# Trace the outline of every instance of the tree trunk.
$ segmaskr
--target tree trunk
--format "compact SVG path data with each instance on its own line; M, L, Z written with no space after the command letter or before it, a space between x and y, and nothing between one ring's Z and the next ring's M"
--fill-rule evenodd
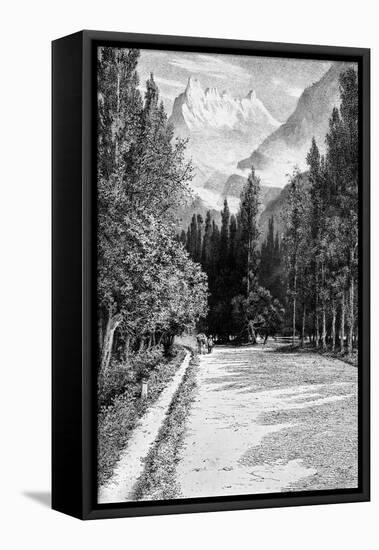
M354 334L354 340L353 344L356 349L358 345L358 331L359 330L355 329Z
M249 237L248 247L248 251L247 268L247 298L249 298L250 288L250 269L251 253L251 249L250 251L251 245L251 241Z
M354 321L355 317L354 316L354 280L352 274L350 278L349 295L349 321L348 344L348 354L352 356L353 348Z
M322 311L322 349L325 350L326 350L327 346L326 339L326 311L325 304L323 304Z
M320 337L319 316L319 280L318 267L318 263L316 260L316 264L315 268L316 272L315 277L315 331L316 347L318 347L320 342Z
M103 340L100 371L103 375L107 371L110 362L112 351L114 336L114 334L121 322L122 318L121 314L117 314L113 316L110 312L108 319Z
M171 354L174 340L174 335L168 334L167 336L166 334L163 340L164 355L167 357Z
M251 342L254 346L256 343L256 332L254 326L252 322L249 322L248 327L248 334L249 342Z
M315 318L315 344L317 348L319 346L320 338L319 316L319 314L318 309L316 309ZM317 306L316 306L317 308L319 307Z
M305 330L306 312L306 307L304 302L303 306L302 323L301 342L301 347L305 346L304 345L305 337Z
M345 295L344 291L343 291L341 299L341 316L340 337L340 349L342 353L344 352L344 348L345 328Z
M144 337L141 337L139 346L138 351L138 353L141 353L144 349L144 345L145 341Z
M297 269L295 264L294 282L293 297L293 305L292 325L293 332L292 343L294 346L296 334L296 303L297 283Z
M333 299L332 306L332 347L332 351L335 351L336 337L336 308L334 300Z
M152 341L152 335L150 332L147 345L147 349L148 351L151 347Z
M130 334L127 334L125 341L124 354L126 358L129 356L130 348L130 342L131 338Z
M102 350L103 342L103 320L101 312L99 312L98 319L98 349L101 350Z

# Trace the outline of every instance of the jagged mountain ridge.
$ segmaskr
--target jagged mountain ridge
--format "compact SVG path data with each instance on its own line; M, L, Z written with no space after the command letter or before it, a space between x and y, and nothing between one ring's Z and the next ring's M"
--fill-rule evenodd
M329 120L333 108L340 105L339 74L353 65L349 63L335 62L317 82L304 90L299 99L295 110L290 116L285 123L275 130L255 149L251 155L238 163L238 168L242 170L249 169L253 164L264 182L268 181L282 187L287 180L287 174L292 172L294 166L298 165L301 170L306 169L306 156L311 144L312 137L314 136L322 153L325 147L325 137L328 131Z
M281 239L285 230L285 216L288 205L290 188L290 184L286 184L284 188L280 189L278 194L270 200L267 203L259 218L259 224L261 236L261 242L265 237L268 230L268 226L270 218L273 217L274 221L274 230L279 233ZM308 171L301 173L301 176L305 189L309 189L310 185Z
M279 124L270 113L252 90L243 98L232 97L228 92L219 92L217 88L203 89L199 81L190 77L184 91L176 97L169 121L173 126L176 135L188 139L187 154L192 160L194 167L194 177L193 184L194 188L203 187L212 174L220 172L230 175L235 169L235 165L244 153L259 145ZM213 188L213 191L222 194L222 189Z
M279 122L275 120L258 97L253 89L243 98L235 98L225 91L220 93L216 87L203 89L198 80L190 77L185 90L175 99L173 109L169 121L176 130L186 131L188 133L212 129L228 128L246 133L261 135L266 132L268 128L274 128L279 126Z

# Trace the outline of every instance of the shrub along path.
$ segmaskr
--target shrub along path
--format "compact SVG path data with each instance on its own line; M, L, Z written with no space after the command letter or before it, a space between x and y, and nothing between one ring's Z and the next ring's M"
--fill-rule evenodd
M186 433L178 457L176 472L177 498L247 494L300 490L350 488L357 486L357 368L338 360L314 354L298 353L280 353L269 347L257 347L239 348L216 347L211 355L201 356L197 384L197 394L188 417Z
M98 502L102 504L120 502L130 500L133 489L144 468L144 461L148 454L158 434L174 396L184 376L189 364L190 357L190 353L187 351L185 358L169 384L161 394L157 401L149 408L136 427L114 470L112 477L104 484L99 487L98 496Z

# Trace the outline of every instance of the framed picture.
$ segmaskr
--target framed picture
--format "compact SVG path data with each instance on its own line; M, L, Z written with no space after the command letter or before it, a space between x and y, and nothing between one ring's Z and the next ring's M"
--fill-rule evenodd
M369 58L367 49L85 31L53 41L53 509L84 519L363 501L369 500L369 344Z

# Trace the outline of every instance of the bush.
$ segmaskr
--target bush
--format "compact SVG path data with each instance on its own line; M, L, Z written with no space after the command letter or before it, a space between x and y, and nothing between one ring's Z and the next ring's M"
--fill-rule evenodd
M280 334L283 336L293 336L293 327L287 327L289 326L285 327L280 331ZM298 330L296 328L295 332L295 336L299 336L300 334Z
M153 349L139 353L131 357L127 363L122 363L114 361L111 363L107 372L99 377L98 384L98 403L100 407L110 405L115 397L126 392L138 395L141 379L148 379L151 373L159 364L163 359L163 354L160 348Z
M139 400L136 396L130 395L127 392L122 395L117 396L113 401L112 405L107 407L102 407L98 416L98 471L99 483L103 483L112 474L114 465L119 457L120 452L124 448L132 430L135 427L137 419L143 414L147 406L145 401Z
M136 375L130 365L112 362L107 372L100 376L98 380L98 405L101 406L109 405L117 395L124 393L129 386L129 388L136 383Z
M151 373L163 359L163 353L161 348L152 348L152 349L139 353L135 356L133 358L131 363L136 376L137 381L139 382L143 379L148 379Z

